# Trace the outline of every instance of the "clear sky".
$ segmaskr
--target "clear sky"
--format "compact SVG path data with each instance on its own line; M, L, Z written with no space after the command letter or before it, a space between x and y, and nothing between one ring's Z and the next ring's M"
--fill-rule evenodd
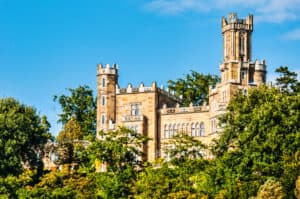
M300 0L146 0L20 0L0 0L0 97L13 97L28 105L34 106L41 115L46 115L52 126L51 132L56 135L61 127L56 123L60 109L59 105L53 102L53 95L60 95L66 92L66 88L75 88L80 85L87 85L94 89L96 88L96 64L101 63L118 63L120 68L120 86L125 87L129 82L136 86L143 81L147 87L154 79L159 85L166 84L167 80L179 78L193 70L200 72L218 74L218 66L222 59L222 40L220 20L222 16L226 16L230 12L237 12L240 17L245 17L250 13L254 15L253 51L253 59L267 59L269 80L274 78L274 69L281 65L286 65L299 74L300 70Z

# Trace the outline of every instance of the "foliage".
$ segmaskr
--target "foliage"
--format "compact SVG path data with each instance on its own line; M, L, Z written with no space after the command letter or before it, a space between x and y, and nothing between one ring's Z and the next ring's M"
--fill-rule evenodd
M270 88L263 86L254 90L250 90L248 96L245 96L240 93L235 99L231 101L228 107L228 111L221 120L225 128L214 150L217 160L221 166L215 170L219 169L223 176L225 175L225 181L220 178L220 186L226 189L232 197L245 198L250 197L266 178L272 176L283 182L284 189L291 194L289 190L292 190L294 185L287 182L295 182L300 170L299 164L294 164L298 157L300 140L300 133L299 129L300 125L300 99L299 95L291 95L285 92L281 92L275 88ZM253 189L244 190L243 186L250 186L253 182ZM283 175L281 174L292 172L292 175ZM246 194L241 196L242 192ZM230 174L227 178L227 173Z
M191 136L190 136L184 132L182 132L173 136L168 142L164 143L163 144L163 148L165 153L169 154L171 161L174 165L179 165L186 162L187 161L202 158L204 153L205 153L206 146L203 144L198 140Z
M58 101L62 109L62 113L58 115L61 118L57 121L60 122L64 125L70 121L73 117L79 124L84 137L84 139L91 140L95 138L96 132L96 104L92 89L85 85L86 86L80 86L74 89L70 88L67 90L71 93L68 95L54 96L54 101Z
M78 121L73 117L71 117L71 119L63 126L63 130L59 133L56 139L56 140L58 143L67 142L72 142L78 140L82 140L83 138L83 133L81 129L81 127Z
M175 95L178 97L182 96L183 104L184 106L188 106L191 102L195 105L201 105L204 103L209 103L208 98L209 86L214 86L217 82L221 81L219 77L215 75L209 75L211 74L206 75L199 73L195 71L191 71L191 74L187 74L184 78L179 78L175 81L171 80L168 81L168 88L173 91L175 91Z
M283 186L282 186L280 182L277 181L272 179L268 179L259 189L256 199L283 199L286 197Z
M299 93L300 91L300 82L298 82L297 77L297 73L295 72L290 71L287 66L281 66L274 71L278 73L281 75L277 78L276 79L276 85L280 87L282 90L287 92L290 91L297 93Z
M17 176L10 175L5 177L0 177L0 198L16 198L17 196L17 191L21 188L27 186L33 182L34 175L36 175L36 172L34 171L29 170L25 171L21 174Z
M4 177L10 175L17 175L22 173L24 166L32 168L42 168L41 156L44 145L50 137L49 128L49 124L45 117L40 118L37 114L35 109L20 103L16 100L12 98L5 98L0 100L0 169L0 176Z
M106 132L99 132L100 140L93 142L89 149L89 156L92 163L98 160L108 165L107 169L111 172L117 173L122 171L129 167L136 168L142 167L143 152L143 148L145 143L148 139L143 135L132 130L121 126L118 130Z

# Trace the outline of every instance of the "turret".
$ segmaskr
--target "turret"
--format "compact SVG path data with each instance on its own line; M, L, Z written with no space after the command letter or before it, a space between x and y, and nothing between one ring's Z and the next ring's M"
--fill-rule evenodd
M231 61L246 61L251 60L251 35L253 31L253 17L254 16L250 15L245 19L238 19L237 14L235 13L230 13L227 19L224 17L222 17L222 32L223 36L224 54L224 62Z
M254 70L254 82L258 85L262 85L260 84L266 83L266 64L264 59L262 62L260 62L257 60L255 61Z
M118 66L115 64L111 66L108 64L105 65L105 67L101 64L99 64L97 68L97 133L102 130L105 132L105 131L112 130L114 127L113 123L114 125L116 118L116 88L118 84Z

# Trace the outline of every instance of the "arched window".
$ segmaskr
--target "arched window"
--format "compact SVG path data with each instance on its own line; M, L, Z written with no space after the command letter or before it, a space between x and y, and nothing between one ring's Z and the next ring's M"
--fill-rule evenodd
M200 127L200 136L204 136L205 134L205 127L203 122L201 122Z
M172 137L173 131L172 124L169 124L169 131L168 138Z
M186 132L186 124L184 122L181 127L181 132L187 133Z
M177 129L178 131L177 126L175 123L173 126L173 132L172 137L177 134Z
M191 136L196 136L195 125L196 124L192 123L191 128Z
M164 126L164 138L167 139L169 138L169 128L167 124Z
M200 128L199 123L196 123L195 128L195 136L199 136L200 132Z

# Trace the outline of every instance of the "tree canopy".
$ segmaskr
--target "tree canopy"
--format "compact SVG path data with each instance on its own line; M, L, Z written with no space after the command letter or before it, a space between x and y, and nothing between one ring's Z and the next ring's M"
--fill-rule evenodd
M70 95L66 95L64 94L60 96L54 96L54 101L58 101L61 106L62 110L62 114L59 114L59 118L58 122L62 123L64 126L68 122L73 118L79 123L82 133L83 131L84 139L90 140L95 138L96 132L96 105L95 98L93 95L93 91L88 86L84 85L74 89L72 88L67 89L70 93Z
M191 102L195 105L201 105L204 103L208 103L208 96L209 88L210 86L214 86L216 83L220 81L220 79L218 76L209 74L205 75L197 72L195 71L191 71L191 73L184 76L186 77L182 78L178 78L177 80L169 80L168 83L168 88L172 91L174 91L176 96L178 97L182 97L183 105L188 106Z
M42 167L41 158L44 145L51 136L49 132L49 124L46 119L46 117L40 117L34 108L23 104L12 98L4 98L0 100L0 169L0 176L17 175L21 173L24 167L37 168Z

